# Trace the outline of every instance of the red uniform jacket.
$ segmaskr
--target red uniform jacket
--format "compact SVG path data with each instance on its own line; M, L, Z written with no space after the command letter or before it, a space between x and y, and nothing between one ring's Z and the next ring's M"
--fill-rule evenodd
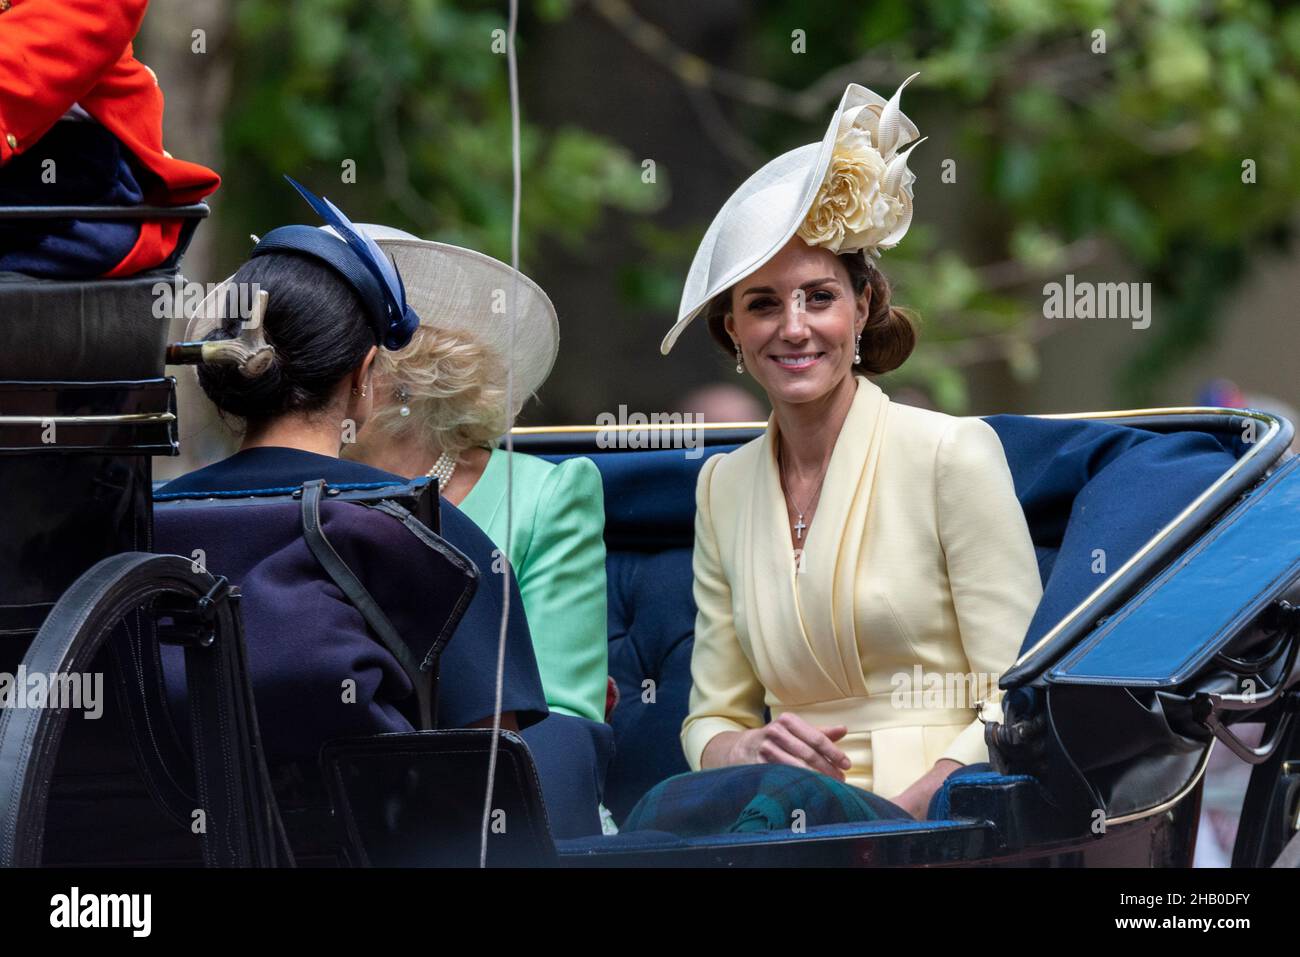
M143 167L157 176L162 186L145 183L147 204L178 205L196 202L214 191L221 181L216 173L200 165L175 159L162 148L163 96L152 70L135 59L131 43L144 17L148 0L0 0L0 165L33 146L75 102L121 141ZM178 221L143 223L135 248L108 275L127 275L159 264L175 249L180 230Z

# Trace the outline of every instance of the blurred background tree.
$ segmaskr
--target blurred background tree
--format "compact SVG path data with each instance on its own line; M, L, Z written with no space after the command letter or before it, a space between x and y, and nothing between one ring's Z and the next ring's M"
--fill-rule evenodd
M949 411L966 411L965 368L977 362L1000 358L1021 379L1038 375L1037 344L1062 324L1042 317L1043 283L1092 267L1131 266L1129 280L1152 282L1159 315L1114 379L1122 401L1148 403L1162 380L1211 341L1216 319L1244 276L1252 251L1290 244L1300 188L1300 9L1286 2L1181 0L951 3L943 0L878 0L870 4L791 0L754 4L742 28L744 73L724 68L661 33L625 0L591 0L590 9L685 87L714 102L720 123L730 110L741 118L716 137L741 176L780 151L817 138L846 82L863 82L887 96L912 72L922 73L904 96L904 109L932 139L916 152L918 223L882 263L906 302L924 317L925 334L916 356L892 380L921 384ZM694 244L684 242L671 274L682 276ZM804 32L807 51L791 56L797 31ZM954 184L942 178L947 160Z
M451 3L440 0L380 0L362 5L343 0L243 0L234 7L239 68L225 120L224 168L231 172L222 193L223 233L239 244L254 221L269 225L305 217L300 199L279 185L287 171L361 216L508 259L510 252L511 170L510 119L501 3ZM525 120L521 137L522 163L529 179L522 201L524 267L544 240L576 245L607 208L645 212L655 196L639 188L638 171L624 149L577 123L544 130ZM567 13L564 4L540 3L532 11L537 24ZM529 37L519 40L520 57L527 57Z
M922 345L892 383L921 386L941 409L969 411L972 370L994 365L1014 384L1040 376L1044 345L1069 323L1043 318L1043 286L1071 272L1100 281L1150 281L1157 305L1151 328L1131 336L1110 376L1117 405L1153 401L1162 383L1207 345L1256 253L1290 243L1300 191L1300 10L1280 0L1097 0L953 2L949 0L630 2L626 0L540 0L523 4L519 43L523 112L522 266L548 289L560 310L565 343L537 420L585 421L623 401L643 410L672 408L672 396L719 374L724 362L694 329L684 358L660 359L655 346L675 315L681 281L699 237L723 200L753 169L781 151L818 138L846 83L860 81L887 96L915 70L903 107L930 139L915 154L917 219L905 242L882 261L901 301L922 316ZM218 12L193 0L157 0L140 47L146 59L173 58L163 75L170 102L208 104L203 121L221 128L220 156L184 154L213 162L226 179L213 204L216 247L186 261L189 274L218 279L242 261L250 234L310 216L280 178L290 172L355 215L508 258L510 201L509 114L504 56L494 46L507 16L504 0L242 0ZM175 47L207 22L221 41L196 70Z

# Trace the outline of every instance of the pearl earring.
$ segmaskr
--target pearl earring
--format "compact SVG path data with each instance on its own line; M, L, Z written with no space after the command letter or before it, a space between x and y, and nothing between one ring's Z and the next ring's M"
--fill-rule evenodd
M861 363L860 348L861 332L858 332L855 343L854 365L858 365Z
M736 372L739 374L743 374L745 370L744 369L743 357L739 343L735 343L736 355Z
M395 391L395 396L397 400L401 404L398 412L401 417L409 417L411 412L409 405L410 394L405 386L399 386Z

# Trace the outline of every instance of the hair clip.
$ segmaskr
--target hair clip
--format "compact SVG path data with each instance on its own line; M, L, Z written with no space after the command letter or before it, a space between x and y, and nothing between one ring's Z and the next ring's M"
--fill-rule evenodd
M242 323L238 337L223 339L209 339L172 343L167 347L166 360L168 364L191 364L234 365L242 375L248 378L255 378L266 372L276 360L275 348L265 339L263 320L268 300L267 290L259 290L254 298L249 320Z

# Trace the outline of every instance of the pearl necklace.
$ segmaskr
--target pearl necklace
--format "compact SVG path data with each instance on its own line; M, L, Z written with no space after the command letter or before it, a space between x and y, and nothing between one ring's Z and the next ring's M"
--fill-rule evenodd
M458 464L456 456L448 451L444 451L439 457L432 468L426 473L428 477L437 479L440 492L449 484Z

